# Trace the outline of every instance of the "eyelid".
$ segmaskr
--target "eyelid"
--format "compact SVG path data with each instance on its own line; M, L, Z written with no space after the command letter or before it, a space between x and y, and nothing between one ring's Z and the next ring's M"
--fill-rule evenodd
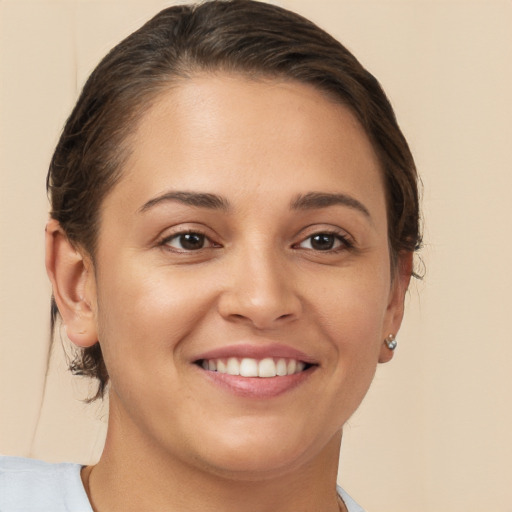
M302 229L296 236L300 240L292 244L292 248L301 249L319 253L334 253L354 249L356 244L354 239L347 231L335 226L329 225L325 226L317 225L310 225ZM215 241L216 236L209 233L212 230L199 226L198 227L191 225L187 226L179 225L172 228L163 235L157 238L156 245L177 253L196 253L213 248L222 248L223 245ZM170 241L186 234L197 234L203 236L208 243L208 245L199 249L182 249L169 245ZM300 247L305 241L315 236L321 234L332 236L339 240L341 246L324 250Z
M334 253L346 250L352 250L355 246L355 242L351 235L350 235L344 230L331 226L324 228L320 226L311 226L306 228L309 232L306 236L304 233L304 229L299 242L293 244L293 246L300 249L309 250L320 253ZM311 248L301 248L300 245L313 236L322 234L336 237L341 242L342 246L335 248L322 251Z
M209 231L203 228L190 226L186 227L177 226L173 228L171 233L168 232L157 239L157 246L158 246L177 253L196 253L206 249L223 247L222 245L214 241L213 237L206 232ZM203 236L208 242L208 246L196 250L186 249L182 249L169 245L170 241L186 234L195 234Z
M207 236L201 233L192 231L190 232L178 233L167 237L166 239L162 241L162 244L168 246L166 247L171 247L175 250L182 252L196 252L200 250L212 247L214 244ZM197 235L203 237L206 245L197 249L188 249L177 247L171 244L172 241L179 240L183 236L188 234L192 234Z

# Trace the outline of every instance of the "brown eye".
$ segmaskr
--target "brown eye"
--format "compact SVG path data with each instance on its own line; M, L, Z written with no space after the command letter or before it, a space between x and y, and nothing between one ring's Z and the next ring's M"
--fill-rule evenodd
M317 251L328 251L335 250L348 245L342 236L336 234L330 233L317 233L309 237L299 244L299 248L309 249Z
M313 249L318 250L329 250L333 248L336 240L334 236L329 234L318 234L311 237L311 245Z
M207 245L209 245L209 242L206 236L200 233L189 232L191 233L184 233L176 235L168 239L165 244L171 247L182 250L191 251L203 249Z

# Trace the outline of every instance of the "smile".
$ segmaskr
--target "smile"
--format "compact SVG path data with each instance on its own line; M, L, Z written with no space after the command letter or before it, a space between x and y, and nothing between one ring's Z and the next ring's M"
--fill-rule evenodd
M269 357L261 359L229 357L230 358L203 359L197 362L203 369L210 371L234 376L267 378L278 377L283 377L300 373L306 370L310 365L300 360L288 358L275 358Z
M191 361L207 381L232 395L244 398L268 399L282 395L310 381L313 375L320 366L320 361L311 355L303 352L289 345L269 342L258 341L260 343L239 343L218 347L196 355Z

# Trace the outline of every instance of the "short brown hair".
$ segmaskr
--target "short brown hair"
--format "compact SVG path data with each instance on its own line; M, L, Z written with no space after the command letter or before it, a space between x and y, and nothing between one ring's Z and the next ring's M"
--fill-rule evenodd
M250 0L214 0L196 5L180 5L165 9L112 49L91 74L65 126L52 159L47 178L47 187L51 202L51 217L59 221L71 242L85 250L94 259L100 207L104 198L120 178L122 166L130 151L128 137L135 130L138 120L158 95L174 81L192 76L196 72L232 72L249 76L290 79L313 85L350 108L364 128L381 163L387 196L388 234L392 264L396 265L398 253L415 251L421 245L417 175L413 158L390 104L378 82L343 45L307 19L277 6ZM70 367L75 373L95 377L100 381L95 399L103 395L108 378L99 343L80 352ZM52 298L52 333L58 311Z

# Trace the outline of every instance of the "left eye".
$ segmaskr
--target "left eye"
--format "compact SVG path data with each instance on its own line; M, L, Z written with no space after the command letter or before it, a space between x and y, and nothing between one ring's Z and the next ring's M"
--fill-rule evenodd
M183 233L175 235L165 240L164 244L171 247L182 250L191 251L199 250L212 245L211 241L203 234L194 232L190 232L188 233Z
M298 245L300 248L311 249L317 251L326 251L335 250L339 248L347 245L344 239L339 235L334 234L330 233L317 233L307 238Z

